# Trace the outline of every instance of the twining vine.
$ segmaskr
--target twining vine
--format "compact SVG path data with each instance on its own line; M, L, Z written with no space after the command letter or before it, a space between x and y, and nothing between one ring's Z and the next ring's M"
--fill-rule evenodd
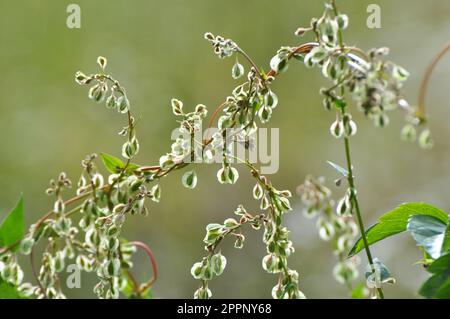
M299 38L311 34L314 40L294 47L282 46L270 62L270 69L267 73L233 40L207 33L204 38L210 42L218 58L237 57L231 73L234 80L245 78L213 113L208 124L210 128L217 119L218 131L205 139L196 137L208 113L206 106L199 104L189 111L179 99L171 99L171 108L178 121L180 134L188 137L176 139L168 153L161 156L157 165L141 166L132 161L140 149L136 132L137 122L131 112L131 104L124 87L107 70L107 60L103 56L97 59L101 72L93 74L76 73L75 78L78 84L89 87L88 95L90 99L124 115L127 124L118 133L126 139L121 150L122 159L103 153L101 158L109 173L107 177L101 174L96 165L97 155L92 153L82 161L82 172L76 187L76 196L68 199L62 196L73 184L64 172L51 182L46 192L55 199L53 209L32 225L24 237L0 247L0 268L1 280L18 288L19 293L26 297L49 298L64 298L60 275L66 263L73 259L83 271L96 273L99 280L93 291L101 298L118 298L121 292L130 297L145 298L158 274L155 259L149 247L142 242L128 241L120 235L126 219L135 214L147 215L146 200L159 202L161 197L160 179L195 162L211 163L218 159L222 164L217 173L218 181L223 184L235 184L239 177L239 171L231 164L235 161L244 164L256 181L252 195L260 204L260 212L251 212L239 205L234 216L224 221L207 225L204 240L206 255L191 267L192 276L200 282L194 298L211 298L210 280L223 273L228 260L220 251L220 244L229 237L235 241L234 246L239 249L243 247L245 238L243 231L248 228L263 230L263 241L266 246L266 254L262 259L262 269L279 277L270 294L275 298L305 298L304 294L300 289L298 272L288 267L288 257L294 253L294 245L289 239L289 231L283 224L284 214L292 210L290 202L291 192L275 187L248 158L236 158L233 153L233 143L240 142L248 143L261 124L268 123L280 100L271 88L272 82L296 60L308 67L317 67L332 84L320 90L325 108L335 113L335 119L330 128L331 135L342 140L346 169L332 163L347 182L347 194L334 206L330 191L323 184L323 180L311 177L298 189L309 215L321 214L318 224L321 237L326 240L332 240L339 262L334 271L337 278L353 292L351 281L357 276L356 264L347 257L347 253L359 230L368 260L368 284L376 298L384 298L381 285L375 284L379 271L386 267L372 255L367 239L351 155L350 139L357 133L357 125L351 115L351 102L380 128L389 124L388 112L399 108L406 111L406 124L402 131L402 138L415 141L419 129L419 144L427 149L433 145L430 130L418 127L426 123L422 97L418 108L411 106L402 95L401 89L409 74L405 69L385 59L389 51L386 47L366 51L345 44L343 32L349 25L348 16L339 12L334 0L326 4L323 16L313 19L308 27L299 27L295 33ZM153 275L149 281L139 284L131 272L133 254L139 247L149 256ZM36 285L23 282L23 272L17 261L17 252L30 256ZM190 169L182 177L183 186L194 189L197 184L197 173ZM38 266L35 261L35 250L39 243L43 253ZM239 63L238 56L249 64L249 72ZM74 221L73 216L79 216L77 225Z

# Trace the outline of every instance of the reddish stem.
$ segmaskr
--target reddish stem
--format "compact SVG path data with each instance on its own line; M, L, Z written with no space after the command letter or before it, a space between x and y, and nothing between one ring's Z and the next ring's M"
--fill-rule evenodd
M141 293L150 288L157 279L158 275L158 270L155 258L154 257L152 250L144 243L139 241L134 241L129 244L133 245L138 248L141 248L147 255L149 257L152 268L152 273L153 271L152 277L145 283L140 286L139 291Z

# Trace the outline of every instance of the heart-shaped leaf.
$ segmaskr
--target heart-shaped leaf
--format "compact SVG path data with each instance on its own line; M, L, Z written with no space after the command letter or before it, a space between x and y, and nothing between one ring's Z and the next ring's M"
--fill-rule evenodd
M23 209L23 197L21 196L17 204L14 209L10 212L4 220L0 227L0 247L8 246L14 244L18 242L23 238L25 231L25 223Z
M434 259L440 258L445 236L447 228L447 225L440 220L436 218L431 216L421 215L417 215L411 217L408 222L407 229L415 240L418 246L423 247L428 254Z
M435 217L443 223L447 225L448 223L448 215L443 211L431 205L424 203L407 203L401 205L392 211L387 213L380 217L379 222L371 227L366 231L366 235L369 246L381 240L396 234L406 231L410 217L418 215L423 215ZM362 239L360 237L350 251L349 256L352 256L364 249L364 244Z

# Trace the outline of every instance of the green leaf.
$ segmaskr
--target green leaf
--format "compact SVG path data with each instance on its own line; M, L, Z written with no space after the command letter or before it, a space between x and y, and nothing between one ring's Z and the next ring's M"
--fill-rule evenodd
M0 247L8 246L20 241L24 237L25 229L25 223L23 209L23 196L21 195L19 200L16 206L8 215L0 226Z
M104 153L100 153L101 157L104 164L106 168L110 173L117 174L121 172L124 168L125 167L125 163L120 159L111 155ZM129 163L126 170L127 173L131 173L140 167L139 165L131 163Z
M417 215L411 217L408 222L407 229L415 240L418 246L423 247L428 254L434 259L436 259L440 257L443 246L445 235L447 229L447 225L435 217L423 215Z
M366 231L366 235L369 246L377 242L393 235L398 234L406 230L409 218L416 215L422 215L433 216L448 225L448 215L443 211L431 205L424 203L407 203L401 205L392 211L387 213L380 217L379 222L371 227ZM352 256L364 249L364 244L362 238L359 238L349 253L349 256Z
M17 287L5 282L1 279L0 280L0 299L22 299L26 298L17 290Z
M336 108L340 109L344 109L347 105L348 104L344 101L346 100L341 99L337 99L334 101Z
M131 299L153 299L151 289L148 289L137 294L134 287L132 282L128 279L127 282L123 290L121 291L126 298Z
M446 299L450 299L450 253L442 256L431 264L428 268L428 271L433 274L422 286L419 291L420 295L421 295L427 298Z
M444 240L444 242L442 248L442 252L443 254L450 253L450 223L447 228L446 233Z
M332 167L339 173L345 177L348 177L349 174L347 170L340 166L330 161L327 161L328 164Z

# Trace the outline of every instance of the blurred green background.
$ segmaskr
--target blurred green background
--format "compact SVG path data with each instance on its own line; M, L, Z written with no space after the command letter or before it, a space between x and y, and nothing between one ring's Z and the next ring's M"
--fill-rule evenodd
M0 219L13 206L22 191L25 197L27 222L31 223L48 210L53 201L44 194L49 179L64 170L75 182L79 176L81 159L88 153L103 152L119 155L122 139L115 133L122 127L123 117L89 101L86 89L75 84L74 73L78 70L97 72L96 58L99 54L108 57L110 71L127 88L134 112L141 120L138 127L141 149L137 162L144 164L156 163L160 155L169 150L171 130L177 125L169 107L170 98L177 97L189 108L203 102L212 111L236 85L229 74L234 59L218 60L202 35L207 31L233 38L264 68L280 46L299 44L292 32L299 26L307 26L311 18L323 13L323 1L290 0L164 1L75 1L81 8L81 29L67 29L66 24L68 1L9 1L0 2L0 68L1 72L0 99ZM405 201L427 201L449 211L450 158L449 117L450 58L446 58L434 76L428 100L428 110L436 142L434 150L422 151L415 145L400 142L399 135L404 114L398 113L391 118L392 125L383 130L377 129L359 113L354 112L360 128L358 134L351 142L363 212L369 226L378 216ZM235 187L218 185L215 175L218 165L197 167L199 182L196 190L187 190L181 184L179 171L162 180L162 202L158 205L150 205L150 216L128 218L126 237L147 242L154 250L160 270L160 277L154 287L154 296L163 298L191 297L198 284L190 275L190 266L203 256L204 226L211 222L222 222L241 203L249 207L257 207L250 195L253 182L244 168L240 168L241 178ZM391 47L391 58L412 72L404 91L412 104L417 102L417 90L424 70L435 53L449 40L450 22L450 2L446 0L404 0L386 1L349 0L339 1L340 9L350 16L350 28L345 34L346 43L367 49L377 46ZM271 178L276 186L293 190L309 174L326 176L330 184L337 174L326 165L326 160L344 164L342 146L327 133L334 114L324 111L318 89L326 84L318 69L307 69L298 63L292 63L289 71L272 85L281 101L269 126L280 128L280 171ZM335 261L328 244L319 239L313 221L303 218L298 197L292 201L296 213L288 215L287 222L297 252L290 259L290 266L300 272L301 290L310 298L346 298L346 289L336 283L331 274ZM228 266L223 276L213 281L211 287L215 297L268 298L277 279L261 270L261 259L265 253L260 234L248 230L245 250L236 252L228 242L221 249L228 258ZM390 269L398 283L385 289L387 297L413 298L426 275L420 267L412 264L421 257L409 235L402 235L374 246L374 252ZM369 3L378 3L382 9L382 28L371 30L366 27L366 9ZM92 297L94 276L83 277L82 288L66 291L69 297ZM143 281L149 274L146 258L138 253L135 272ZM332 187L338 196L344 190ZM367 262L363 259L361 271Z

